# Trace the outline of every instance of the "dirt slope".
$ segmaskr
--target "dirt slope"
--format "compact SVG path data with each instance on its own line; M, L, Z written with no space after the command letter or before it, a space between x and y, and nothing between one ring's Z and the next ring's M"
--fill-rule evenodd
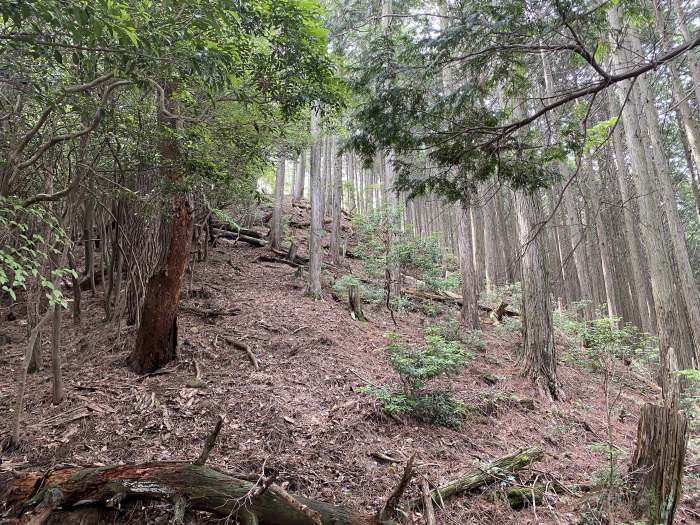
M260 472L263 467L276 470L290 491L366 509L376 509L400 477L402 466L379 462L369 454L379 451L401 459L415 453L423 474L436 484L451 480L479 463L533 444L548 452L545 461L522 473L521 482L558 481L564 484L588 484L607 463L592 447L605 441L607 429L601 378L581 367L560 363L559 373L567 396L566 401L547 405L520 374L514 357L519 337L485 324L486 351L476 354L470 366L451 382L458 396L472 407L460 431L409 422L403 425L383 416L375 401L356 390L368 382L380 384L397 380L384 357L384 333L391 328L417 339L426 320L415 314L400 318L396 330L384 310L368 308L369 324L352 321L345 306L328 295L321 302L307 299L293 267L255 261L266 249L220 241L207 262L196 265L193 290L205 290L183 300L183 305L217 309L240 308L239 314L208 319L186 311L180 314L180 359L161 374L139 378L123 366L134 332L124 326L117 338L114 326L103 325L100 299L85 296L83 328L78 332L64 315L64 374L68 401L57 407L50 406L50 378L48 369L30 377L26 403L25 450L3 455L0 469L45 469L59 463L113 463L168 459L194 459L219 413L225 417L225 426L209 462L230 470ZM453 500L439 514L439 523L577 523L591 498L551 497L535 508L512 511L492 485L481 498L478 493ZM0 331L12 340L0 347L0 438L9 431L21 345L26 329L21 320L7 323L4 313ZM633 447L639 403L654 396L627 389L618 403L613 420L614 441L627 456ZM169 519L168 506L132 508L125 516L134 523L154 523ZM700 506L696 481L687 487L677 523L694 523ZM258 358L261 368L255 371L245 353L226 340L244 342ZM206 387L194 380L196 363ZM499 378L493 386L483 379L486 373Z

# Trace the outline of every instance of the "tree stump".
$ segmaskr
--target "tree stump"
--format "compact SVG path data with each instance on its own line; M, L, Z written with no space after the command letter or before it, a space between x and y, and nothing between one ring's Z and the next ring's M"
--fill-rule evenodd
M633 497L633 506L637 517L644 518L651 524L671 525L681 493L684 461L687 443L687 419L679 410L678 377L673 373L678 369L673 349L669 349L667 355L664 382L664 406L647 403L642 407L638 425L637 444L630 468L630 477L635 487Z
M350 285L348 288L348 301L351 313L354 319L361 321L365 321L367 320L362 310L362 306L361 293L358 285Z

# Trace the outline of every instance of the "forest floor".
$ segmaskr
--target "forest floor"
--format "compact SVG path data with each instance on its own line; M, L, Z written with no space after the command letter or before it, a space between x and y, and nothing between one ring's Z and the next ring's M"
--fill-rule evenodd
M403 465L383 462L371 455L378 452L403 460L415 453L421 474L437 484L457 478L481 463L528 446L543 447L546 459L519 473L517 481L527 486L535 480L590 487L609 466L604 454L595 450L607 440L608 430L602 374L591 371L572 349L561 349L559 372L566 399L555 403L545 402L521 374L515 356L520 336L484 320L485 351L477 352L467 368L449 381L456 395L470 407L460 431L407 420L404 424L384 416L378 403L357 389L370 383L381 385L398 381L385 355L386 331L393 330L419 341L424 326L434 321L415 313L399 317L395 328L385 308L366 307L369 323L352 320L345 305L327 294L318 302L304 296L304 281L291 266L257 261L268 250L222 240L195 269L193 292L183 299L183 305L211 309L239 309L238 314L206 318L183 310L179 315L180 358L158 374L140 377L127 370L124 361L135 336L132 328L104 324L100 298L84 294L82 327L75 328L68 314L64 316L63 349L66 402L52 407L50 368L30 376L25 404L24 449L2 456L1 469L47 469L58 464L112 464L156 460L193 460L220 414L225 424L209 462L230 471L260 472L263 467L277 471L279 480L291 492L368 510L376 510L396 485ZM598 523L586 515L597 505L598 493L547 495L541 504L518 511L510 509L499 483L451 500L438 513L439 524L473 524ZM622 373L613 390L615 403L610 432L621 455L618 468L625 473L634 445L640 403L656 399L655 389L626 374ZM3 312L0 332L10 340L0 345L0 441L9 431L26 323L22 318L8 323ZM700 523L700 487L697 471L688 470L676 523ZM164 504L132 507L119 518L134 523L168 523L172 507ZM244 342L260 361L256 371L245 353L226 341ZM616 503L617 522L632 521L623 502ZM48 364L48 341L44 341L44 357ZM215 522L199 514L196 522ZM303 210L288 208L289 213L303 214ZM456 308L443 314L457 316ZM197 367L202 381L194 380Z

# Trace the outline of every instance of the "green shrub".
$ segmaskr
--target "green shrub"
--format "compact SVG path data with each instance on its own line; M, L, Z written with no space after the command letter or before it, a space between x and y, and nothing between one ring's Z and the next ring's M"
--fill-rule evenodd
M348 288L351 286L360 286L360 281L355 277L351 275L347 274L335 280L332 286L333 291L338 297L342 299L347 300L348 294Z
M454 373L465 367L471 356L466 352L460 343L453 341L445 341L441 336L425 335L426 344L422 348L393 341L388 348L390 364L399 375L408 393L414 393L423 388L428 381L441 375Z
M420 303L420 311L426 316L431 318L435 318L442 314L444 310L443 306L439 303L435 301L429 300L425 300Z
M413 306L410 300L403 296L398 297L391 297L390 301L390 305L393 312L398 315L404 315L410 311Z
M482 330L470 330L461 338L466 347L473 351L479 352L483 352L486 348L486 344L484 340Z
M434 324L424 329L424 333L427 335L443 337L442 338L447 341L463 341L459 329L459 322L455 319L451 318L449 319L445 319Z
M463 417L466 411L465 403L455 398L450 392L444 391L432 391L418 396L414 401L413 415L420 420L437 425L456 429L461 427Z
M522 331L522 323L519 318L511 317L507 316L503 318L502 323L496 326L496 332L501 335L505 333L518 333Z
M455 398L449 391L432 391L411 396L387 387L380 387L366 386L358 390L379 400L385 413L392 415L409 415L423 422L451 428L459 428L466 410L466 406L462 401Z
M385 412L392 414L408 414L422 421L453 428L459 427L465 411L464 403L453 397L450 392L443 390L426 390L426 384L439 376L454 373L465 367L471 357L459 341L448 341L438 335L426 334L424 346L410 345L400 341L398 335L392 333L388 335L392 340L387 349L390 363L399 376L403 387L398 389L385 386L381 387L365 387L362 391L376 398L380 401Z
M388 265L398 264L402 273L410 275L425 283L423 287L432 292L458 289L460 284L460 276L456 274L445 277L445 261L437 236L420 237L401 228L400 212L390 212L384 207L366 215L358 214L353 217L353 226L358 242L354 252L362 261L363 269L369 278L384 281Z

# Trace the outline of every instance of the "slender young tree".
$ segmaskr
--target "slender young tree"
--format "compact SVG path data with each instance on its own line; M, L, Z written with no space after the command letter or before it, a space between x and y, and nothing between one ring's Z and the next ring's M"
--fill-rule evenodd
M285 169L286 161L284 148L281 148L278 155L275 183L275 188L273 208L273 212L271 220L270 241L270 247L273 251L281 249L282 223L284 191L285 177Z
M306 174L306 160L307 154L306 150L302 150L299 156L297 166L297 170L295 182L293 189L293 199L298 200L302 199L304 195L305 180Z
M309 182L311 202L311 216L309 234L309 268L306 294L315 299L320 299L322 291L321 282L321 246L323 223L322 209L323 199L323 187L321 181L321 140L319 136L319 120L320 104L316 102L312 105L310 130L312 141L310 159L310 178Z

